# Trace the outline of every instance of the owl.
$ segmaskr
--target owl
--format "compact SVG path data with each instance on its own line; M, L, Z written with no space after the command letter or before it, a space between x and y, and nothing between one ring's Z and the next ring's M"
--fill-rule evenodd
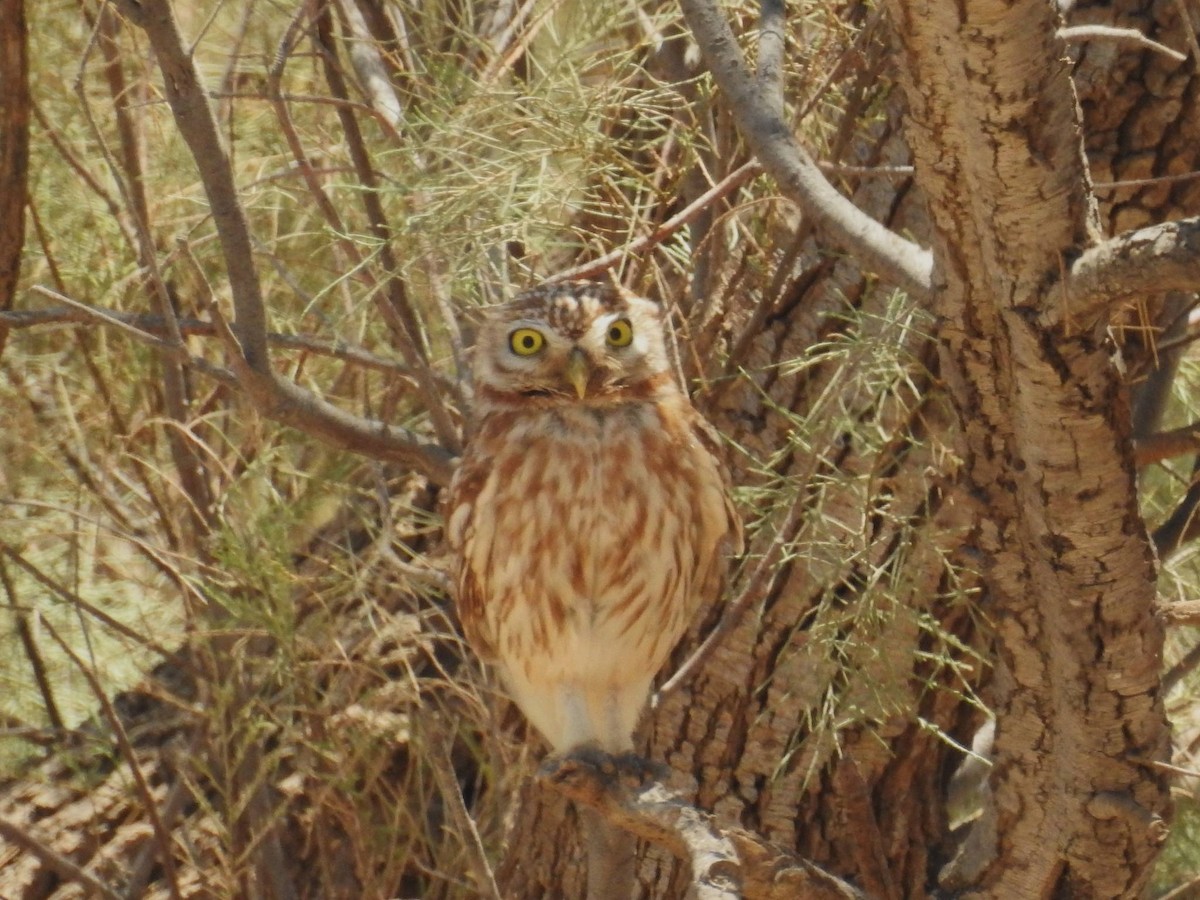
M572 282L539 287L492 311L479 332L473 359L475 430L449 490L446 537L454 554L457 609L468 641L483 659L496 665L507 692L557 755L585 747L616 755L632 752L634 731L656 674L701 608L714 602L722 587L728 554L741 551L741 521L733 506L714 431L697 412L673 376L659 306L622 289L594 283Z

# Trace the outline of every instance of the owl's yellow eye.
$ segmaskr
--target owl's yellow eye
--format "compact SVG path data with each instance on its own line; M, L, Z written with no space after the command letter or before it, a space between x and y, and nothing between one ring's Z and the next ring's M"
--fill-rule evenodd
M520 328L513 331L508 338L512 352L519 356L528 357L537 353L543 348L545 341L541 332L531 328Z
M629 320L623 318L614 321L608 328L606 339L609 346L619 348L625 347L631 344L633 337L633 331L632 326Z

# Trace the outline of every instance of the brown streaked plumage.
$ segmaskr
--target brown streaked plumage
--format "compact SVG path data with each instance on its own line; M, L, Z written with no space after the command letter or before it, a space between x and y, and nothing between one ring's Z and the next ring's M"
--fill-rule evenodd
M535 289L492 311L478 336L474 360L476 430L451 487L446 532L456 556L457 604L467 638L482 658L496 664L513 699L558 754L590 744L610 753L626 752L655 675L701 607L714 601L722 585L728 551L740 551L741 525L729 499L727 477L717 457L715 435L672 378L659 307L620 289L591 283L565 283Z

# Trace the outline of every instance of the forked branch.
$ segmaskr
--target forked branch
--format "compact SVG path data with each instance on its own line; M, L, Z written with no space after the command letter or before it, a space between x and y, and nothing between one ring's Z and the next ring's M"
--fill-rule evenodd
M413 467L437 483L446 483L452 471L452 454L442 445L386 423L367 420L344 411L278 375L271 368L267 334L267 315L254 259L248 223L237 193L230 162L192 56L182 40L169 0L115 0L123 15L145 31L163 76L165 94L177 126L197 166L210 207L225 262L232 295L239 364L235 366L241 386L264 415L340 447L375 458L395 460Z

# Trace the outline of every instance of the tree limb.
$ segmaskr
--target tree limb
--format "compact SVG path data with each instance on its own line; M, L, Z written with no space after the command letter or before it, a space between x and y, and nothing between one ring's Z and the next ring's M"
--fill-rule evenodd
M772 108L759 80L750 72L723 12L710 0L681 0L681 7L716 83L726 96L728 107L742 134L766 170L776 180L782 193L813 219L823 237L861 261L862 265L920 298L932 291L932 256L928 251L897 235L862 212L832 186L794 136L779 110Z
M1068 269L1062 302L1058 309L1048 312L1042 324L1051 326L1061 324L1085 330L1109 315L1115 305L1137 297L1174 291L1194 292L1200 289L1200 216L1142 228L1121 234L1085 251Z
M780 900L803 897L807 900L860 900L865 896L853 886L743 829L720 827L712 816L685 802L680 793L655 780L633 788L592 765L573 757L549 759L541 771L548 784L568 799L599 812L605 820L663 848L691 863L695 897L709 899L743 897L753 900Z
M254 259L248 224L234 183L231 165L193 59L185 46L168 0L115 0L124 16L145 30L163 76L164 91L178 128L197 166L215 224L227 270L235 314L233 325L241 359L245 364L238 382L264 415L340 447L379 459L392 459L413 467L437 483L447 483L452 472L452 454L439 444L382 422L373 422L346 412L275 374L271 368L267 338L267 315Z

